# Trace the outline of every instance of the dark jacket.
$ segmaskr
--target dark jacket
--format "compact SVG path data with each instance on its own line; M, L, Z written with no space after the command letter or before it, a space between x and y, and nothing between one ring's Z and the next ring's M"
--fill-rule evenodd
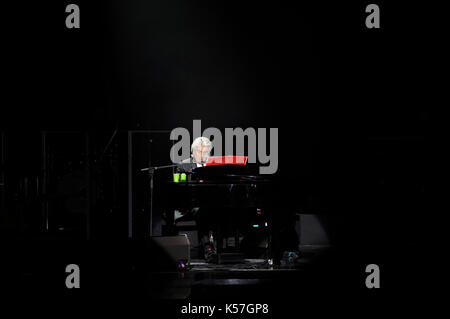
M197 164L194 162L192 157L191 157L184 160L179 164L178 163L177 170L176 168L177 173L191 173L193 169L197 167Z

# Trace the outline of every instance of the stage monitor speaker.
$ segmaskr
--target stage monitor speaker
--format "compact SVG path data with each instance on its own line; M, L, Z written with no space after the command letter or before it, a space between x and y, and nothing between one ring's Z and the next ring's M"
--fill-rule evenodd
M161 249L166 252L169 257L180 267L184 268L190 265L190 242L186 234L174 236L156 236L151 238L157 246Z

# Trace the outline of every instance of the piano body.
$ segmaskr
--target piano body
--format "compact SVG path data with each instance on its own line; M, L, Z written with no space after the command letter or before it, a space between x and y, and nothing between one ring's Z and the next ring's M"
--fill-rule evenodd
M280 247L280 238L286 227L293 226L294 220L292 210L288 206L288 202L283 197L283 188L281 183L271 176L258 174L258 167L250 165L241 166L233 165L220 165L194 168L186 182L167 182L167 212L177 210L186 212L198 207L201 213L197 217L203 224L207 224L215 236L219 258L219 263L223 256L234 253L238 254L240 250L239 243L243 236L247 236L252 232L258 232L266 237L267 255L277 263L283 251L278 251ZM173 218L173 214L167 214L168 232L174 235L177 231ZM234 246L228 248L226 240L233 237ZM299 243L293 243L294 247Z

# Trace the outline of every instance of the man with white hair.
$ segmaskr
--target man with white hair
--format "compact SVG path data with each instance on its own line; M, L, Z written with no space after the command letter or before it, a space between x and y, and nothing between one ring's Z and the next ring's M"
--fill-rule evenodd
M184 172L192 172L193 168L204 166L211 152L213 146L211 142L208 138L204 137L197 137L193 142L191 146L191 157L187 158L188 159L183 160L179 166L177 171L181 173Z
M213 235L210 229L210 223L209 219L210 217L207 211L198 207L193 207L190 212L190 215L195 219L197 226L199 240L201 244L202 252L207 262L212 262L216 260L217 256L216 248L215 248ZM205 137L198 137L193 142L191 146L191 156L183 161L178 165L177 172L180 173L191 173L194 168L204 166L211 152L213 145L209 139ZM175 220L179 219L184 216L188 215L188 211L183 213L175 210Z

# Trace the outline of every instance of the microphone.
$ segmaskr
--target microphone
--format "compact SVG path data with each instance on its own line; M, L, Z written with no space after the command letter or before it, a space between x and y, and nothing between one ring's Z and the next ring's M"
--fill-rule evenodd
M203 159L202 163L201 164L203 168L205 166L207 161L209 157L209 155L206 155Z

